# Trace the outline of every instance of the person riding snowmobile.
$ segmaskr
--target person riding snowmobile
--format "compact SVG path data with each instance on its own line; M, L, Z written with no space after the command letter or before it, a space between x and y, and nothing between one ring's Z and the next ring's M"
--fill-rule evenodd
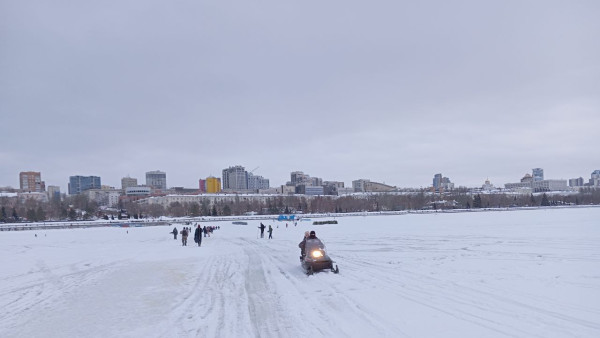
M304 237L303 239L299 244L298 246L301 250L301 254L300 259L301 259L305 256L305 252L306 240L309 236L309 231L307 231L304 233Z
M301 265L309 276L315 272L327 269L337 274L339 270L336 264L334 268L334 263L328 255L327 255L325 246L319 238L317 238L315 232L311 231L304 242L304 254L301 258Z

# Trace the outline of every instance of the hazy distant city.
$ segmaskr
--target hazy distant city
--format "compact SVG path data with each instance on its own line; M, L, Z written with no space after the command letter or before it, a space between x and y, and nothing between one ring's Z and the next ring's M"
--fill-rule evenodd
M255 173L255 169L248 171L244 166L236 165L223 169L221 177L210 176L199 180L197 187L168 187L167 172L158 170L146 172L143 184L136 177L122 177L120 187L104 186L100 176L70 176L66 194L56 185L46 185L41 172L29 171L19 173L20 188L5 187L0 189L0 200L2 207L2 219L20 219L19 214L28 213L27 219L46 220L49 214L53 214L51 219L69 218L73 219L103 217L111 213L121 214L118 210L135 210L135 216L188 215L230 215L250 213L335 212L422 209L552 205L596 203L597 190L600 186L600 170L593 171L588 179L580 177L567 180L546 178L543 168L535 168L513 182L497 186L488 180L483 181L481 186L469 188L458 186L441 173L433 175L432 182L428 187L419 189L398 187L365 179L355 179L349 187L340 181L327 181L300 171L291 172L289 181L285 185L271 187L268 179ZM595 192L594 197L587 198L582 189ZM375 196L375 202L369 202L365 196ZM56 210L45 210L53 203ZM544 197L537 200L534 196L542 193ZM546 193L552 193L553 199L548 199ZM13 216L6 208L12 209Z
M351 187L340 181L326 181L319 177L313 177L301 171L291 172L289 181L284 185L277 187L270 186L269 179L254 173L256 169L249 171L243 166L237 165L222 170L222 177L211 176L198 180L198 187L167 187L167 173L159 170L146 172L143 184L136 177L122 177L120 187L102 185L102 179L98 176L86 176L76 175L69 178L67 195L76 195L84 193L93 195L99 191L113 192L127 196L158 196L172 194L216 194L220 193L235 194L311 195L342 195L365 192L390 192L415 190L390 185L365 179L353 180ZM543 168L535 168L514 183L504 183L502 188L485 179L480 187L470 188L458 186L440 173L434 175L430 186L424 189L436 192L452 191L456 188L467 189L473 191L506 191L526 193L560 191L572 191L581 187L600 187L600 170L593 171L588 179L580 177L567 180L545 178ZM46 185L41 172L28 171L19 173L19 190L9 187L0 188L4 192L23 193L32 198L44 199L34 193L46 193L48 198L61 193L59 185Z

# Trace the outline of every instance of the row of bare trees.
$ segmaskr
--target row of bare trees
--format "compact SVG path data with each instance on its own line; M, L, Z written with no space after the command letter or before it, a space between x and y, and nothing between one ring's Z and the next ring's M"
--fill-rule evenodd
M245 201L238 200L209 204L207 200L200 203L183 203L175 202L166 207L159 205L141 205L135 202L122 203L117 210L101 210L96 202L90 200L84 195L65 196L53 199L48 202L42 202L31 199L23 201L0 196L0 222L23 221L68 220L89 219L97 217L121 217L121 210L125 210L130 217L141 218L167 216L177 217L188 216L220 216L241 215L251 212L259 214L320 213L337 213L434 209L458 208L463 209L473 208L524 207L563 205L581 205L600 204L600 189L585 188L576 194L547 194L515 195L498 193L494 194L474 194L460 190L438 194L431 193L424 191L400 194L377 194L351 195L338 197L330 196L320 196L309 198L302 196L275 196L264 201L257 200Z

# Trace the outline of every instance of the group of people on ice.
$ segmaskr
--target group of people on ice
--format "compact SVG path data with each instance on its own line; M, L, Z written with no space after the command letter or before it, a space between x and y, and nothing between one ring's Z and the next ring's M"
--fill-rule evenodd
M202 227L202 226L196 223L194 233L194 242L200 247L202 242L202 237L209 237L215 229L219 229L219 226L206 226ZM192 227L184 227L181 231L182 246L187 246L187 239L192 231ZM178 229L175 226L171 233L174 237L175 241L179 233Z
M260 223L260 226L257 227L260 229L260 237L263 238L264 238L264 231L266 227L263 223ZM273 228L270 224L268 227L269 237L267 238L272 239Z

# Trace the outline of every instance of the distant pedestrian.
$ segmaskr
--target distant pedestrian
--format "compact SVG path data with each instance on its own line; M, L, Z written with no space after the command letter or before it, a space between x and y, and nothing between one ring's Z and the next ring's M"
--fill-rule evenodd
M269 225L269 230L268 228L269 236L269 237L267 238L272 239L272 237L273 229L271 225Z
M195 231L194 236L194 241L198 244L199 248L201 246L202 238L202 229L200 225L198 225Z
M264 231L266 227L263 223L260 223L260 226L257 228L260 228L260 237L263 238L264 238Z
M176 240L177 239L178 231L176 227L175 226L171 233L174 235L174 239Z
M182 246L187 246L187 241L188 233L187 228L184 227L184 228L181 233L182 237Z

